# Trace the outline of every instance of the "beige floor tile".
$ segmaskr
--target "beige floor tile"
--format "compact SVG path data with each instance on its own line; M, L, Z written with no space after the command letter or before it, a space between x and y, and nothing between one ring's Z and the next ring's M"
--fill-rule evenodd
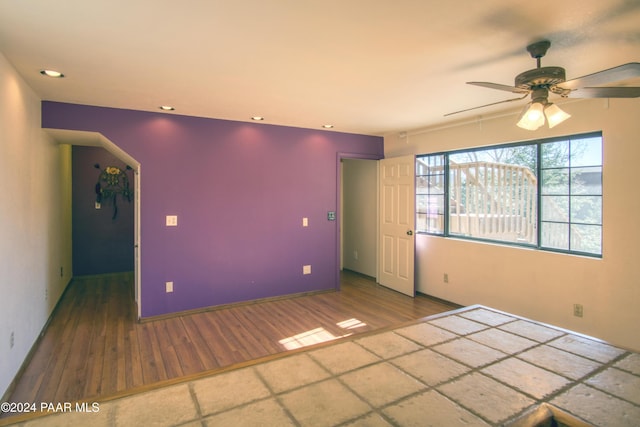
M277 426L295 426L295 424L288 416L283 409L274 398L272 398L243 406L221 413L211 416L205 419L206 426L217 427L223 426L246 427L255 427L262 426L266 427Z
M614 368L610 368L588 379L586 383L601 390L605 391L634 403L640 406L640 377L634 375ZM640 419L637 421L640 423Z
M567 335L548 343L548 345L601 362L606 363L623 354L625 351L604 343L583 337L574 335Z
M94 413L76 412L53 414L37 418L27 421L20 425L24 427L69 427L82 426L103 427L112 426L112 420L114 417L114 403L103 403L99 405L99 411ZM75 403L72 407L75 408Z
M424 388L424 385L389 363L380 363L348 373L339 378L359 395L374 407L379 407L403 398Z
M537 342L497 329L489 329L466 336L467 338L504 352L511 354L520 352L528 348L530 348L539 344Z
M481 372L505 383L525 393L538 399L541 399L567 385L570 381L564 377L555 374L518 359L510 358L487 367L481 370Z
M292 356L255 366L258 373L259 373L275 393L279 393L328 378L330 374L305 353Z
M479 367L496 361L507 356L506 354L502 352L465 338L461 338L432 347L432 349L467 365L474 367Z
M327 369L336 375L371 364L380 361L380 358L362 347L352 342L346 342L310 352L310 356Z
M198 380L192 382L192 386L200 407L202 414L207 415L226 410L243 404L270 396L270 392L256 374L252 367L229 372Z
M364 416L350 423L344 425L343 427L392 427L392 425L383 418L377 413L371 413Z
M614 366L624 370L640 376L640 353L633 353L628 355L621 360L617 362Z
M435 386L441 383L452 379L468 372L470 368L455 361L447 357L441 355L429 349L424 350L413 353L395 359L391 362L401 369L424 382L430 386Z
M181 384L121 399L113 402L115 409L115 420L117 426L172 426L196 419L199 417L187 384Z
M479 308L461 313L458 314L459 316L482 323L492 326L495 326L503 324L514 321L516 318L483 308Z
M538 366L549 370L572 379L578 379L587 375L600 367L599 363L556 348L543 345L545 346L536 347L518 355L517 357Z
M186 424L180 424L179 427L203 427L203 421L200 419L193 421L185 423Z
M405 354L414 351L422 349L423 347L399 335L392 332L387 332L356 340L356 342L384 359L390 358Z
M494 423L500 422L512 417L526 408L536 403L531 399L511 388L501 384L494 380L478 373L475 373L465 376L458 380L440 386L436 389L458 403Z
M470 427L474 427L489 426L482 419L471 413L435 391L428 391L428 392L412 397L397 404L384 409L383 413L391 419L398 425L409 427L455 427L459 426Z
M640 408L629 403L613 397L593 388L580 384L555 398L550 403L564 410L579 416L584 419L598 426L633 427L638 427L640 418Z
M457 338L457 335L427 323L421 323L396 330L394 332L419 343L425 346L429 346L453 339Z
M331 379L307 386L284 394L280 396L280 401L302 426L311 426L316 427L331 426L354 419L371 411L371 407L335 379Z
M499 329L516 334L517 335L543 343L563 335L565 334L565 332L528 321L522 320L517 320L517 321L499 326Z
M443 328L460 335L464 335L480 331L487 328L487 325L486 325L454 315L443 317L429 321L430 324Z

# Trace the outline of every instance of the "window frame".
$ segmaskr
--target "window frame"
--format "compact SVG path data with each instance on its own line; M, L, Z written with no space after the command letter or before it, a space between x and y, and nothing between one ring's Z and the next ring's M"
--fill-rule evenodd
M525 141L500 144L416 155L416 184L418 178L426 175L418 175L418 169L417 165L418 159L434 156L443 156L444 168L444 186L443 203L444 209L443 228L442 232L425 231L416 229L416 233L426 235L445 238L451 238L533 249L542 251L584 256L594 258L602 258L602 249L604 230L604 168L603 149L604 143L602 131ZM535 218L537 238L535 243L510 241L476 237L454 233L450 234L450 196L451 192L450 173L450 156L462 153L469 153L515 147L521 146L536 146L536 168L534 172L537 179ZM591 165L591 167L600 167L600 195L589 195L591 196L600 197L600 224L594 224L600 227L600 253L587 252L571 249L571 238L569 237L568 249L549 247L542 243L542 224L550 221L542 221L542 199L543 195L542 188L542 145L566 140L570 145L572 140L588 139L590 138L600 138L600 148L601 152L600 165ZM419 192L417 183L415 194L416 200L416 226L418 222L417 215L424 212L418 212L418 197L427 195ZM566 223L570 229L573 224L581 226L581 222L572 220L570 214ZM569 157L568 175L570 180L573 169L571 165L571 157ZM569 199L577 195L569 194Z

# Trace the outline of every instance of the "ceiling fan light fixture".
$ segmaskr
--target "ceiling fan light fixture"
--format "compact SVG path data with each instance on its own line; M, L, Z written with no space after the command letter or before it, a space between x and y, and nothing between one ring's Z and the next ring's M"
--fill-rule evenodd
M542 103L538 102L533 102L528 104L523 111L517 124L518 127L528 130L536 130L540 127L544 125L545 121L544 111L544 107Z
M567 113L555 104L549 102L544 109L544 113L547 119L549 128L552 128L570 118L572 116Z

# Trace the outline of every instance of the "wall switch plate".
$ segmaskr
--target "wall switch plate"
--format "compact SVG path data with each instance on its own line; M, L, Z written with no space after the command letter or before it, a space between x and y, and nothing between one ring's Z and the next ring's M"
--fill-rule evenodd
M101 203L99 202L95 202L95 209L101 209Z
M167 215L166 218L166 226L176 226L178 225L177 220L178 222L177 215Z
M336 212L334 211L329 211L327 214L327 219L330 221L335 221L336 219Z
M302 226L304 227L308 227L308 219L307 217L303 217L302 222Z
M303 274L306 275L311 274L311 265L304 265L303 268Z
M172 293L173 291L173 282L171 281L167 281L165 287L166 285L166 293Z

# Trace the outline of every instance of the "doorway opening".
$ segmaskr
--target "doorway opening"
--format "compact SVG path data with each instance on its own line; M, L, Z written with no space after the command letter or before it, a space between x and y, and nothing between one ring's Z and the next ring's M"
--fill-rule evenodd
M357 157L341 156L339 166L340 173L339 188L339 237L338 241L339 267L338 275L342 270L349 270L376 279L377 275L378 249L378 225L378 164L377 159Z
M89 208L88 213L82 220L90 224L77 223L80 218L73 218L74 234L82 233L82 227L96 227L100 229L97 234L92 230L92 235L83 241L81 236L72 236L73 245L74 275L89 275L115 272L120 269L133 267L133 291L137 319L141 318L140 266L140 163L102 135L94 132L75 131L52 129L44 129L58 143L72 146L72 169L83 168L84 178L76 176L72 177L72 186L82 185L82 190L72 193L72 204L82 203L84 209ZM132 192L131 205L122 199L118 199L118 212L112 222L114 207L112 203L106 203L100 206L96 205L95 185L100 172L94 165L99 162L101 168L112 166L126 168ZM88 251L92 261L88 263L80 258L83 250ZM127 233L121 235L111 236L106 239L100 239L100 233ZM105 270L101 271L105 266L100 264L101 258L110 266ZM123 250L125 254L110 254L109 251ZM75 262L82 262L83 266L76 268ZM94 222L107 220L109 224ZM101 160L113 164L100 164ZM104 243L108 247L101 247ZM98 210L100 215L95 215Z

